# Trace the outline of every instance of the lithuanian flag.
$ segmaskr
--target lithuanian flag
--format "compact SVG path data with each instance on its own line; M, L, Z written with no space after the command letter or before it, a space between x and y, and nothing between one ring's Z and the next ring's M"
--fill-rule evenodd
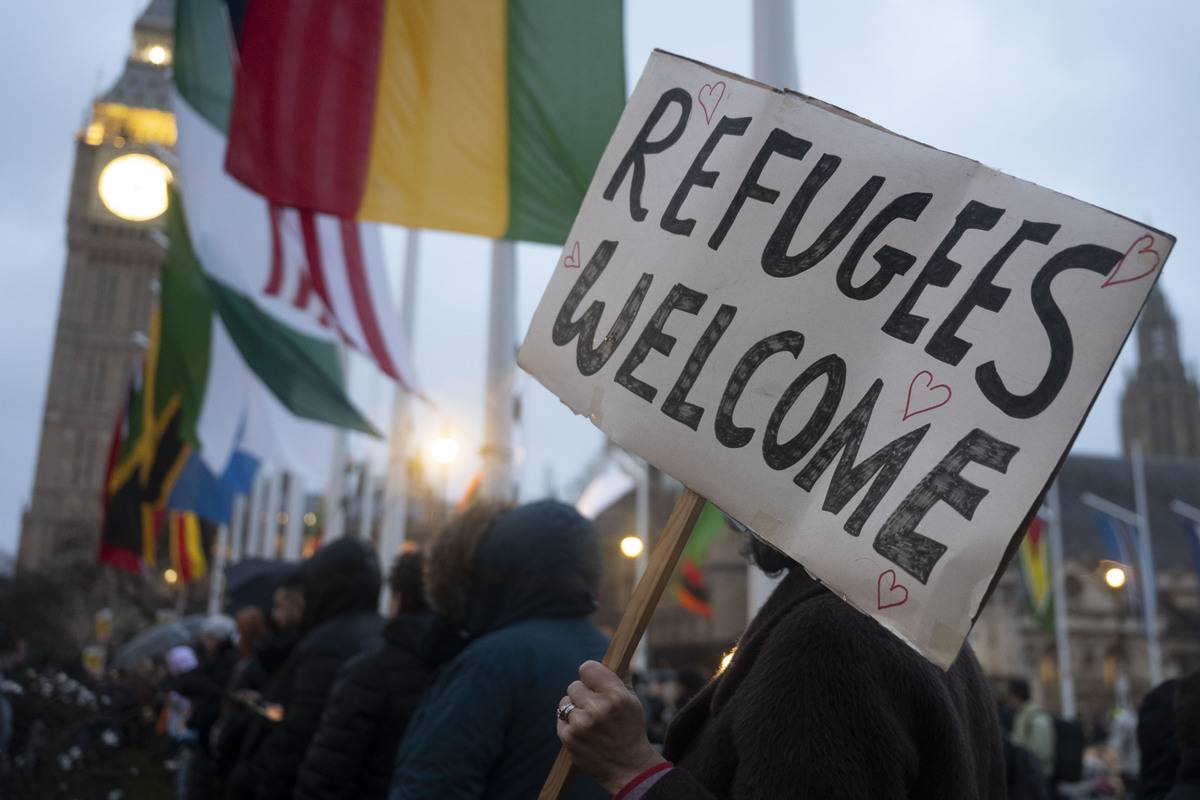
M1053 597L1051 583L1051 562L1048 537L1044 521L1039 516L1035 516L1019 548L1022 580L1033 614L1043 628L1047 630L1053 630Z
M706 503L694 526L687 544L682 552L679 564L679 580L676 590L676 597L682 608L692 614L710 619L712 611L709 587L702 570L713 542L719 533L727 528L726 516L719 508L711 503Z
M199 517L191 512L171 510L168 517L167 535L171 566L176 572L181 582L186 583L201 579L207 574L208 552L211 548L212 535L211 530L206 533L205 528L212 528L210 524L203 524Z
M503 238L563 244L625 101L622 0L251 0L230 5L240 56L225 167L242 182L278 204L339 216Z

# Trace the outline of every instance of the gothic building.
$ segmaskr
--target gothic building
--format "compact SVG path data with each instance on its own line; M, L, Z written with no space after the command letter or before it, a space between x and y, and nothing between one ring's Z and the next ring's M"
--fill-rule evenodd
M1147 455L1200 458L1200 391L1193 376L1189 374L1181 358L1176 321L1161 291L1156 287L1149 296L1136 328L1138 363L1135 371L1127 380L1121 402L1121 433L1124 452L1129 453L1133 444L1138 441Z
M135 24L128 61L114 85L93 102L87 122L77 137L66 223L67 255L31 499L23 514L17 569L36 570L79 558L94 559L101 526L101 492L106 460L119 407L145 343L157 277L166 252L156 240L166 206L169 169L158 158L175 144L175 121L169 109L169 66L172 58L173 0L153 0Z

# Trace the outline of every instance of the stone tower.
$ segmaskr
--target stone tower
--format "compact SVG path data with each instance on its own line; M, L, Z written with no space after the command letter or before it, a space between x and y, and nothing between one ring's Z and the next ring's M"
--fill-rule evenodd
M1181 358L1176 321L1161 291L1156 287L1150 294L1137 325L1138 365L1127 381L1121 401L1121 431L1123 452L1129 453L1134 442L1140 440L1144 451L1148 455L1200 458L1200 391L1194 378L1188 372Z
M82 558L95 559L101 526L103 477L118 408L143 349L158 275L166 253L155 235L161 229L169 170L159 159L175 145L175 123L169 107L169 67L172 58L173 0L153 0L135 24L128 62L114 85L94 101L86 125L78 134L66 222L67 255L31 499L23 514L18 560L19 570L38 570Z

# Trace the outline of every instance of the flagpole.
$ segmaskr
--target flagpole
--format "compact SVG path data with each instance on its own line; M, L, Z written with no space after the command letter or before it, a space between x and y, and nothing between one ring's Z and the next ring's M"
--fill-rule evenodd
M390 569L391 562L402 549L405 540L408 503L408 463L414 429L411 412L411 393L397 384L395 388L384 493L379 550L380 566L385 570ZM413 363L419 269L420 231L410 228L407 233L402 274L400 321L404 344L410 351L409 364ZM390 588L386 581L380 596L380 611L385 613L390 603Z
M245 533L246 529L245 524L246 505L247 499L245 495L238 494L233 497L232 504L230 531L230 555L229 559L231 563L239 563L243 557Z
M649 538L650 514L650 485L649 464L643 462L637 476L636 493L636 534L643 544L641 551L635 559L634 564L635 577L634 582L635 587L639 584L647 568L650 545ZM644 634L639 640L632 658L631 667L633 671L645 674L649 667L647 638Z
M220 612L222 596L224 592L224 574L230 537L230 530L228 524L220 524L217 531L217 538L214 548L213 568L210 573L209 595L207 609L208 615L214 615Z
M369 464L364 462L360 482L360 498L359 507L360 511L358 533L358 538L367 543L371 542L372 525L374 513L374 480L371 475ZM381 565L384 569L388 568L383 563L381 558Z
M753 65L755 78L772 86L799 90L799 71L794 45L793 0L753 0ZM747 620L752 620L771 594L782 576L773 578L751 565L747 571Z
M266 504L266 511L264 515L264 530L261 545L260 555L265 558L274 559L279 557L277 538L279 529L278 516L280 509L283 478L283 472L277 472L269 480Z
M1162 658L1158 631L1156 577L1152 545L1143 449L1140 441L1135 440L1132 445L1132 462L1136 511L1139 521L1137 542L1139 566L1141 571L1140 587L1143 600L1142 604L1148 649L1151 686L1158 686L1163 680Z
M487 381L484 434L484 442L481 452L483 460L483 478L480 489L480 497L501 500L512 500L514 493L512 470L513 387L515 378L516 320L516 272L515 243L505 240L492 240L491 287L489 301Z
M256 473L252 483L249 504L249 512L246 527L246 535L243 550L244 556L255 558L260 555L262 530L262 512L265 484L268 479L265 469L259 469Z
M1060 690L1060 708L1063 717L1070 720L1076 717L1075 697L1069 639L1069 627L1065 586L1065 566L1063 542L1062 515L1058 481L1057 478L1051 485L1047 495L1047 502L1049 514L1048 527L1053 595L1056 649Z
M285 524L284 546L282 556L283 560L290 561L299 560L301 550L302 530L302 523L304 511L304 487L299 476L295 472L288 473L286 506L287 520Z

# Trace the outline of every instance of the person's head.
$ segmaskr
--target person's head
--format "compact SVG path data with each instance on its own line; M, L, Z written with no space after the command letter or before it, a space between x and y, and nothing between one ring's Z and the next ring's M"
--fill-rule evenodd
M253 657L257 647L267 632L266 618L261 608L255 605L248 605L237 611L234 617L238 633L238 639L239 655L245 658Z
M799 566L794 560L754 534L750 531L747 544L743 552L746 557L764 573L773 577L789 571L793 568Z
M197 656L191 647L185 645L172 648L167 652L165 659L168 674L174 677L188 672L196 668L198 664Z
M1179 680L1175 698L1175 719L1176 737L1180 751L1200 751L1200 670L1198 670Z
M394 561L388 576L390 595L389 615L394 617L402 613L419 613L428 610L428 604L425 596L423 574L424 559L420 551L399 555Z
M220 649L224 645L231 640L236 630L236 622L230 617L223 614L214 614L205 619L200 631L199 642L205 658L212 658Z
M557 501L547 500L515 507L496 503L477 503L438 532L431 542L425 564L426 591L432 609L474 637L532 617L585 617L595 610L600 574L599 542L593 525L570 506Z
M307 631L338 616L376 611L382 579L378 558L369 543L353 538L341 538L323 546L299 570L303 593L302 630Z
M286 582L277 587L274 591L271 618L276 627L283 631L294 629L299 626L304 616L305 600L302 589L298 581L293 582Z
M1031 697L1030 685L1027 680L1020 678L1015 678L1009 681L1007 690L1008 700L1011 706L1015 708L1020 708L1030 701Z

